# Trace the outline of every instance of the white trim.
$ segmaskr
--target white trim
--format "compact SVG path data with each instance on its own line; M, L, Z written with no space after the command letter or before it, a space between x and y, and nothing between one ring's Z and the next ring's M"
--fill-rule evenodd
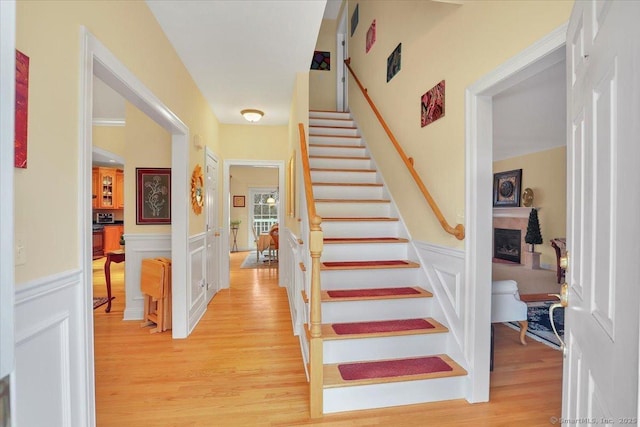
M0 201L0 233L1 237L0 242L0 380L14 371L14 293L15 289L14 262L14 158L15 88L15 59L16 5L14 1L0 1L0 85L2 92L0 99ZM15 414L15 387L12 381L10 395L11 409Z
M79 269L75 269L40 278L34 280L20 285L15 292L15 305L16 307L35 299L57 292L67 287L73 286L80 282L82 277L82 271Z
M338 23L336 33L336 41L337 45L336 50L336 56L337 60L336 69L336 84L337 98L336 107L337 111L348 111L348 74L346 71L346 66L343 61L348 57L348 45L349 33L347 24L348 20L348 2L344 2L341 14L338 18ZM344 41L344 45L340 43Z
M469 341L465 343L465 353L470 357L470 389L467 398L470 402L481 402L489 400L489 336L490 312L485 309L491 304L491 256L492 204L490 198L485 196L491 194L493 173L492 168L492 97L521 79L519 73L529 67L557 62L557 57L552 54L565 44L567 24L564 24L545 37L495 69L467 88L465 95L465 125L466 187L465 204L467 208L465 226L467 232L465 249L466 261L465 270L466 310L468 314L465 327L469 332Z
M542 208L536 207L513 207L511 208L493 208L493 217L525 218L528 218L532 209L540 210Z
M229 179L231 166L278 167L278 185L279 189L285 189L285 172L284 167L286 163L282 160L253 160L229 159L223 161L223 219L222 224L229 224L230 218L230 186ZM220 288L230 288L230 279L229 260L230 246L229 242L230 234L228 226L221 226L222 252L220 257L224 257L220 266ZM283 220L284 202L287 195L280 191L280 197L278 203L278 223L282 225L284 224ZM279 284L282 283L283 278L279 276Z
M124 119L120 119L98 118L93 118L92 121L93 126L117 127L122 127L126 126L126 122Z
M86 412L85 425L95 425L95 395L94 372L92 296L91 221L91 177L93 76L95 75L161 126L172 134L171 197L172 226L171 235L172 283L185 285L173 287L173 295L172 332L173 338L185 338L188 334L188 311L186 293L189 205L184 202L188 197L189 128L104 46L86 27L81 27L80 32L81 53L80 57L79 120L79 157L78 178L79 188L77 204L78 208L79 263L84 271L83 292L84 309L82 323L83 327L85 359L80 362L85 366L85 384L88 407L77 410Z

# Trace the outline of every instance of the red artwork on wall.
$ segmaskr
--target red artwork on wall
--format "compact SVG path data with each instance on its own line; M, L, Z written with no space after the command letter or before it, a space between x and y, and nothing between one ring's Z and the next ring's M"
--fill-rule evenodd
M366 39L366 53L368 53L376 41L376 20L374 19L367 32Z
M16 50L16 60L15 115L14 163L16 168L27 168L27 140L28 118L28 98L29 76L29 57Z
M421 96L421 128L437 120L445 115L445 81L441 80L438 84Z

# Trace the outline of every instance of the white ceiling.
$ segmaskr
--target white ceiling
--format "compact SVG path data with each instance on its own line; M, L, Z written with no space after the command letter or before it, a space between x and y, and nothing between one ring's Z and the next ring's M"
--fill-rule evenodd
M263 110L265 114L259 124L270 125L284 125L288 123L296 73L309 70L327 0L294 1L290 0L227 0L203 1L147 0L146 2L220 122L231 124L246 124L240 113L241 109L252 108ZM335 7L334 2L330 2L331 10Z
M564 50L561 50L562 59L558 62L497 95L493 99L493 160L501 160L566 145L566 91Z

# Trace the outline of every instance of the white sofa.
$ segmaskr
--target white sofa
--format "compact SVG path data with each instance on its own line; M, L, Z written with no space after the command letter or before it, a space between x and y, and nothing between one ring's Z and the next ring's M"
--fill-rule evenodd
M520 340L523 345L526 345L525 336L528 327L527 316L527 305L520 298L518 290L517 282L513 280L492 281L491 323L497 323L517 321L520 326Z

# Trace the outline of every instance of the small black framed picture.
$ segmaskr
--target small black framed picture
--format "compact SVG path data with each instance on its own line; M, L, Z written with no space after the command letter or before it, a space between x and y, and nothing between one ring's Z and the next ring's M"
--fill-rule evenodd
M493 189L493 207L519 207L520 205L521 182L522 178L522 169L517 169L515 170L507 171L494 174Z

